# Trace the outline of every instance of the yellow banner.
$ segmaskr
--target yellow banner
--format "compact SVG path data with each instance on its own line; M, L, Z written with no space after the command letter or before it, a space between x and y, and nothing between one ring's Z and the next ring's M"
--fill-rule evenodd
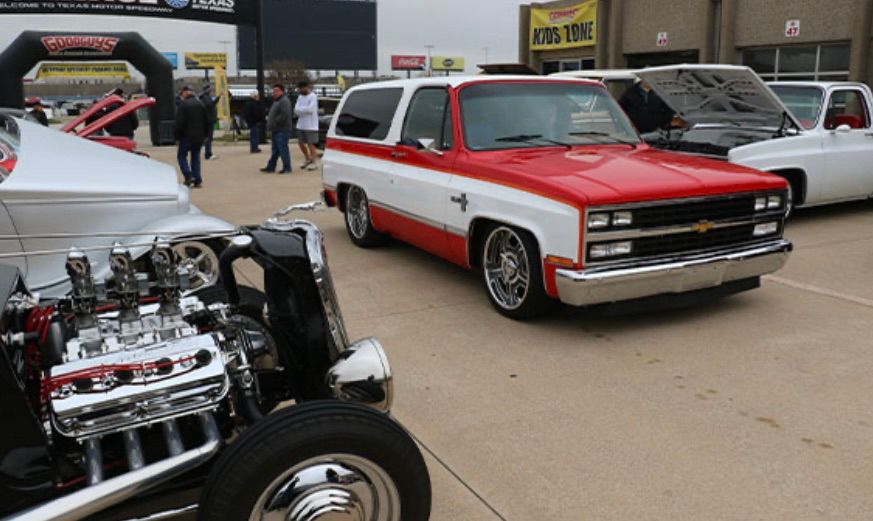
M211 69L219 66L225 68L227 67L227 53L190 52L185 52L185 65L186 69Z
M571 6L547 9L543 8L531 8L529 41L531 50L536 51L563 49L595 45L596 35L597 0L588 0Z
M216 66L214 69L215 95L220 96L217 103L217 115L220 120L229 122L231 117L230 110L230 105L228 83L226 72L224 68L220 66Z
M431 69L437 71L465 71L465 61L464 57L458 56L433 56L431 59Z
M131 79L126 62L88 63L63 63L45 62L40 65L36 75L36 79L51 78L80 78L84 77L89 78L94 77Z

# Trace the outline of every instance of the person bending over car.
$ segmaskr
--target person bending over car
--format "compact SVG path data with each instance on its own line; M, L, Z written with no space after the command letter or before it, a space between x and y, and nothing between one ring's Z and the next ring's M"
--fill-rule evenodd
M619 104L631 120L639 133L643 134L661 129L670 128L674 113L652 89L646 81L641 80L628 88L619 100Z
M200 152L207 135L209 120L207 110L195 95L190 87L186 86L180 92L181 101L177 111L175 125L175 136L178 141L177 159L182 173L185 179L184 185L195 188L200 188L202 184L200 158Z

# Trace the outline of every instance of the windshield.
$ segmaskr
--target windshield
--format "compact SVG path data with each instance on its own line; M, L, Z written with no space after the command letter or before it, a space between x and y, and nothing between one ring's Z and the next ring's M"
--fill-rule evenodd
M568 83L531 82L527 83L485 83L472 85L461 90L459 99L464 137L467 148L475 151L552 146L566 146L600 144L639 144L639 138L626 116L604 87L591 85Z
M811 129L815 127L819 115L823 98L823 91L816 87L786 86L775 85L771 84L770 87L799 122L806 129Z

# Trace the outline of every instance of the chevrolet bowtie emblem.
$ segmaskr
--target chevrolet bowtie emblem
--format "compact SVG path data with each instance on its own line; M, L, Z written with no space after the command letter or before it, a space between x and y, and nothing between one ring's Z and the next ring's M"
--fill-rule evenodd
M692 226L692 230L699 233L706 233L716 225L711 221L706 220L702 220Z

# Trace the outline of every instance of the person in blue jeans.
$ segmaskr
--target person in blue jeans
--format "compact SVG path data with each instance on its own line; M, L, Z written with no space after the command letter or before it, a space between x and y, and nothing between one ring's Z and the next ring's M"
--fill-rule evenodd
M245 105L243 111L243 115L250 132L250 153L256 153L262 152L259 146L261 136L265 122L266 112L257 91L251 93L250 98Z
M260 170L264 173L274 173L279 159L281 158L283 167L279 174L291 173L291 162L288 142L291 136L292 128L292 113L290 101L286 95L284 86L276 83L273 87L272 94L273 102L267 117L267 125L272 134L272 151L271 156L266 167Z
M175 136L178 141L177 159L180 169L185 180L184 185L195 188L200 188L202 184L200 161L200 153L203 143L206 138L209 121L207 110L202 103L194 94L190 87L185 86L180 93L181 101L177 109L175 124Z

